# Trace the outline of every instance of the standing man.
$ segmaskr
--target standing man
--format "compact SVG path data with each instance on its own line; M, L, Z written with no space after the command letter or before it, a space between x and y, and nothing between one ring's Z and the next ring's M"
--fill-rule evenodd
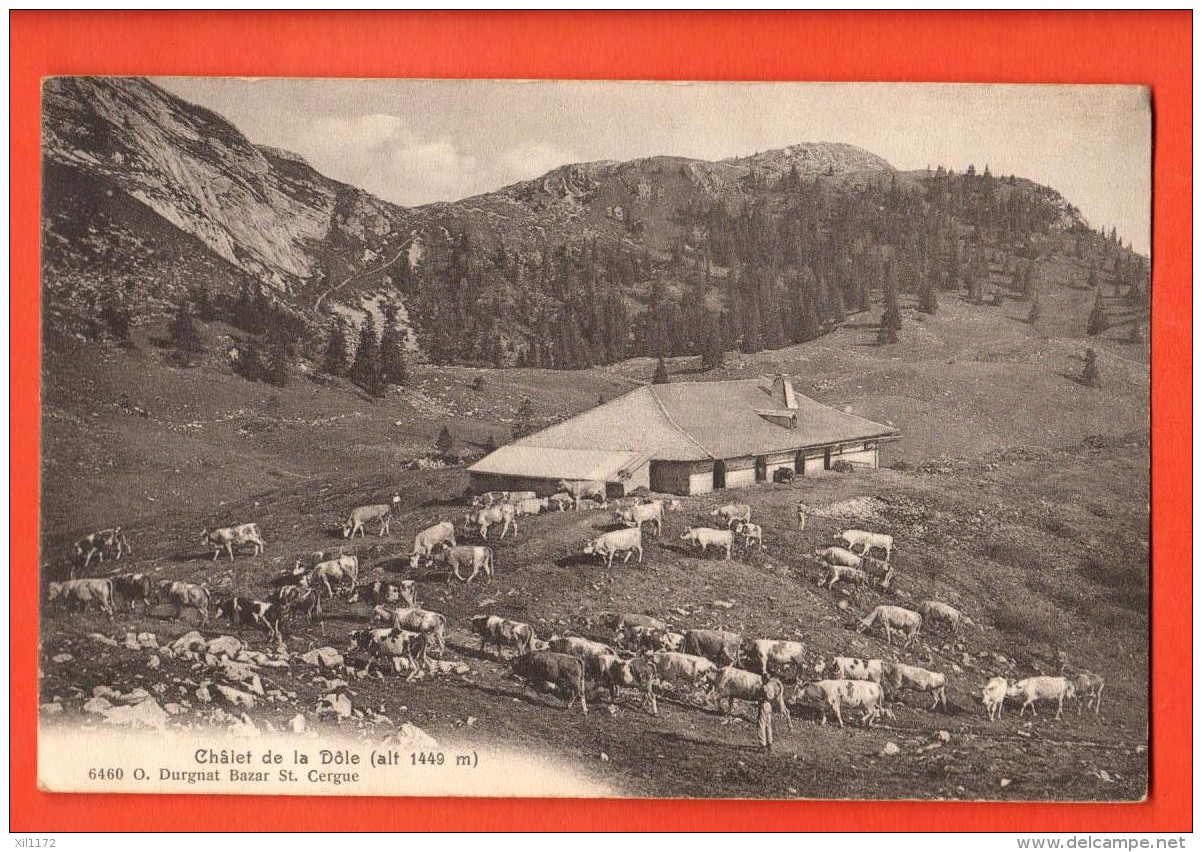
M790 731L792 730L791 718L784 700L784 686L780 680L764 672L762 676L762 694L757 713L757 723L759 743L761 751L772 751L774 738L773 721L774 709L778 710L784 715Z
M810 508L803 502L799 502L797 506L797 511L798 527L799 531L804 531L806 524L806 518Z

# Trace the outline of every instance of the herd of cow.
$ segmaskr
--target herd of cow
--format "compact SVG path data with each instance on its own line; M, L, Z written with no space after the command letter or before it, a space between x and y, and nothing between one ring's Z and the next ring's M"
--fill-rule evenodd
M947 675L897 661L837 656L826 662L797 640L747 639L735 632L713 629L676 629L664 620L638 613L604 613L587 621L585 627L607 631L601 639L570 635L540 638L532 625L488 613L471 617L470 626L483 654L490 646L501 660L507 647L515 651L509 662L515 676L534 686L552 684L571 706L577 701L587 715L586 683L592 683L616 702L623 687L639 691L643 708L658 714L656 690L668 686L677 695L704 690L706 700L732 714L735 701L764 702L767 675L792 674L796 681L792 702L818 706L824 725L829 712L842 728L844 708L858 709L867 728L894 714L885 705L908 690L931 695L931 710L946 706ZM118 598L131 612L139 601L147 611L155 599L172 607L175 617L192 608L206 625L212 612L241 632L244 627L262 628L281 650L298 619L325 630L323 605L344 594L346 602L369 605L375 627L351 632L348 651L366 656L366 671L387 669L413 680L446 650L447 618L420 606L414 579L360 581L358 556L341 553L314 555L308 568L302 560L273 578L273 591L265 602L232 594L216 599L205 584L166 580L156 583L145 573L126 573L49 583L49 598L73 610L93 605L113 619ZM539 499L533 492L493 492L472 497L462 525L485 540L493 527L517 537L517 519L547 512L610 507L604 482L560 481L560 493ZM815 550L810 557L822 567L818 587L889 588L895 579L892 536L852 528L837 535L838 545ZM997 719L1006 698L1021 702L1020 717L1038 701L1055 701L1059 720L1065 699L1077 698L1098 713L1104 679L1086 671L1074 676L1034 676L1011 683L1001 676L989 679L980 695L990 720ZM582 552L612 566L615 557L644 559L643 528L662 538L666 512L684 509L679 501L635 498L622 499L612 515L618 527L586 542ZM417 533L409 560L410 569L444 568L447 582L494 576L495 551L487 545L460 545L453 522L443 521ZM945 602L926 599L913 610L894 605L877 605L858 624L861 633L879 626L888 645L897 631L907 651L926 625L939 625L953 634L973 621ZM688 526L679 537L703 555L713 546L729 560L735 547L764 549L763 529L753 521L747 504L727 504L710 512L711 526ZM249 547L260 557L267 544L256 523L203 531L201 543L233 561L238 550ZM77 566L133 554L127 537L120 527L94 532L75 543ZM400 498L387 503L356 508L341 529L344 539L367 535L367 524L378 524L378 535L388 535ZM793 728L783 692L775 706ZM805 530L807 506L797 505L798 530Z

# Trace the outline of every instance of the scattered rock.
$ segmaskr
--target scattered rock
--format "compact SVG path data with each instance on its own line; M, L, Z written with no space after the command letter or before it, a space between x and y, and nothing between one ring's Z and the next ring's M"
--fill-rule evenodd
M204 638L199 632L194 630L187 633L173 641L168 647L177 655L187 652L201 650L205 648L206 642Z
M1113 779L1107 771L1103 769L1097 770L1098 777L1102 780L1106 782L1113 783Z
M50 702L39 705L39 711L44 714L49 715L57 714L63 712L63 705L57 701Z
M236 657L243 647L243 642L234 636L223 635L210 640L207 644L206 649L208 653L218 657L224 654L231 658Z
M408 751L417 751L438 748L438 742L425 731L409 722L401 723L396 733L385 740L385 745Z
M602 752L601 751L600 756L601 762L608 763L610 759L606 753Z
M109 637L99 633L90 633L87 638L91 639L92 641L112 647L120 647L120 643L114 640Z
M718 608L729 609L733 608L734 604L733 601L719 599L711 601L711 606Z
M179 715L184 712L184 708L181 704L173 702L169 702L163 705L164 711L169 715Z
M83 710L90 713L105 714L112 708L113 704L104 697L96 696L86 702L83 706Z
M349 696L341 693L329 693L321 698L317 704L316 711L319 716L326 715L334 715L341 719L352 717L353 710Z
M145 689L141 687L136 687L128 692L119 695L119 700L124 704L134 704L142 702L150 698L150 693Z
M120 694L118 691L106 685L98 685L93 688L92 693L93 697L112 698L119 698Z
M253 708L255 704L255 697L251 694L220 683L216 688L219 694L228 702L233 706L240 707Z
M941 742L946 743L950 741L950 733L945 730L938 730L934 736L937 740Z
M999 782L1000 786L1004 788L1008 786L1012 783L1011 779L1007 778L1002 778Z
M64 663L69 662L74 659L73 655L68 653L60 653L51 658L53 663Z
M150 655L146 662L147 667L153 670L159 668L161 664L160 658L156 655Z
M298 713L289 721L289 728L293 734L303 734L306 730L306 721L305 717L302 713Z
M207 685L202 685L197 688L195 694L198 700L203 703L212 703L212 694Z
M257 738L262 736L262 732L257 727L253 721L244 713L239 717L232 718L227 730L230 735L237 738Z
M157 638L155 634L147 632L139 632L136 636L137 642L141 649L153 650L157 650L158 646Z
M136 633L130 632L125 634L124 643L124 647L130 650L140 650L141 648L138 642Z
M135 727L144 727L159 730L165 729L167 722L167 714L161 706L151 697L136 704L119 706L114 706L104 714L104 724Z
M883 748L880 753L880 756L891 756L900 753L901 749L895 742L889 741Z
M302 661L310 665L319 666L323 668L332 668L343 665L344 659L342 655L335 649L328 646L318 648L314 649L301 656Z

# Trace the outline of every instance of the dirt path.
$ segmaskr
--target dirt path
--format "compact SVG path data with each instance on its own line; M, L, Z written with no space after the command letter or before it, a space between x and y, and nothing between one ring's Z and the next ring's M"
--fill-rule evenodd
M319 311L322 303L325 298L353 281L381 272L398 261L418 235L415 231L403 242L401 247L391 259L374 268L358 272L348 277L324 291L317 299L314 304L314 312Z

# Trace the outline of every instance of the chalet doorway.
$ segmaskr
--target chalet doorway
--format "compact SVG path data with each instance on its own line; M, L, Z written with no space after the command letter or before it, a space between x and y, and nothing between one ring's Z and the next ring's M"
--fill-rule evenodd
M824 448L824 471L831 471L831 447Z
M719 460L715 462L713 469L713 487L715 490L724 489L726 486L726 467L725 462Z
M796 475L803 476L806 474L805 459L805 455L804 451L798 451L795 456L794 463L794 468Z
M755 460L755 480L758 482L763 482L767 481L767 461L765 457L757 457Z

